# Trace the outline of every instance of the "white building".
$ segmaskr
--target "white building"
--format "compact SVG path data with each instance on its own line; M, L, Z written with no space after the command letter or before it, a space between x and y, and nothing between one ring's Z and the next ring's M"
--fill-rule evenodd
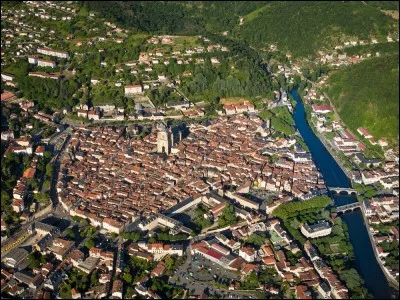
M256 252L253 248L247 247L243 247L239 249L239 256L241 257L248 262L254 262L254 261L256 257Z
M328 235L331 233L332 227L331 227L329 222L325 220L322 220L312 225L308 225L306 222L301 228L301 230L302 234L308 238L314 238Z
M56 67L56 63L55 62L50 60L39 59L38 58L37 63L38 66L47 67L55 68Z
M143 92L143 87L140 85L129 85L124 87L125 91L125 95L136 94L142 94Z
M45 55L58 57L61 58L69 58L69 56L67 52L60 51L54 50L47 48L39 48L38 47L37 52Z

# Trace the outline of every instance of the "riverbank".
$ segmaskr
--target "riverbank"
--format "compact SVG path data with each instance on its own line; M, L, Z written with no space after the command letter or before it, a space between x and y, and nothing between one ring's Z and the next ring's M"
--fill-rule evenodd
M361 209L361 213L363 217L365 227L366 227L372 247L375 257L383 272L390 285L397 290L399 290L399 283L396 279L386 268L379 257L379 256L374 238L370 229L369 223L365 213L364 207L362 205Z
M389 299L393 297L393 288L389 285L388 281L375 256L366 225L363 221L363 216L361 216L359 211L343 214L342 219L347 225L350 241L353 247L355 255L354 267L363 279L366 288L378 299ZM348 188L351 187L351 183L345 171L335 156L331 154L332 151L329 146L324 144L325 141L320 136L313 132L312 128L305 116L305 109L304 104L297 93L293 90L292 94L297 103L293 116L298 130L309 149L313 159L324 179L327 186ZM357 201L357 197L349 195L347 196L336 195L332 195L336 205L341 205L353 203Z
M314 125L312 121L306 118L306 120L311 129L325 147L326 149L331 155L343 172L347 177L350 182L352 182L352 176L351 171L346 168L342 163L340 159L339 159L334 151L333 147L323 134L322 134L316 130ZM300 98L302 97L298 96L301 100L302 102L303 100ZM304 102L303 103L305 106Z

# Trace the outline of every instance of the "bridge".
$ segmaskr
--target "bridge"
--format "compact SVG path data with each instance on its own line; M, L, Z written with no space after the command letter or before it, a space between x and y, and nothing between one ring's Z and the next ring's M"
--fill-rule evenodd
M357 195L357 191L356 190L351 188L333 187L328 187L328 190L334 194L345 194L349 195L349 194L353 195Z
M336 212L339 213L341 212L344 213L347 211L351 210L351 211L357 208L361 208L362 202L354 202L356 203L351 203L346 205L338 206Z

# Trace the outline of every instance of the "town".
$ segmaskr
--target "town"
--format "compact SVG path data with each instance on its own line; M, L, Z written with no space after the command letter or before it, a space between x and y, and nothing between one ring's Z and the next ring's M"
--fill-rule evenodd
M376 260L388 281L398 288L399 172L398 148L384 138L377 139L363 126L352 132L340 118L325 91L330 72L321 71L312 83L306 80L302 67L287 54L283 63L274 57L267 63L271 78L251 74L253 81L246 89L240 80L242 67L249 74L242 50L213 36L150 35L133 32L85 10L75 1L26 1L17 6L2 7L2 31L1 152L2 156L1 279L2 298L19 297L26 299L132 299L136 298L159 299L255 298L344 299L367 296L368 292L354 264L356 252L350 240L345 216L358 209L366 228ZM351 187L330 186L301 133L296 127L294 89L301 95L308 124L349 180ZM349 41L328 53L320 52L321 61L329 68L345 67L381 54L345 55L352 46L378 43L374 37L371 41ZM85 33L85 39L68 32L73 22ZM335 197L356 197L355 203L338 204ZM397 36L387 36L387 43L399 42ZM276 44L270 46L271 53L278 51ZM214 89L221 90L221 97L215 97ZM269 83L271 88L262 90L260 86Z

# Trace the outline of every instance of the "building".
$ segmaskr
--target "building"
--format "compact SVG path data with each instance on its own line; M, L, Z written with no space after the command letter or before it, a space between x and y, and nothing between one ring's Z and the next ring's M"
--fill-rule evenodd
M38 221L37 221L33 224L33 228L36 232L38 234L41 236L46 236L44 235L49 234L53 236L58 236L60 232L60 230L58 227L52 226L42 222Z
M48 67L55 68L56 66L56 65L55 61L48 60L42 59L38 59L37 61L37 65L43 67Z
M93 271L93 269L97 266L100 259L95 257L90 257L89 255L89 257L78 265L77 268L82 271L88 274Z
M60 51L54 50L47 48L38 48L37 51L39 53L50 56L54 56L60 58L69 58L69 56L67 52Z
M140 94L144 93L143 92L143 87L140 85L129 85L124 87L125 91L125 95Z
M239 249L239 256L246 260L248 262L254 262L254 261L256 257L256 250L251 247L243 247Z
M60 75L55 73L38 72L30 72L29 71L28 76L34 77L45 78L57 80L60 78Z
M61 261L66 257L68 256L74 246L74 242L61 239L62 238L56 238L53 242L52 246L47 249L54 254L57 259Z
M368 139L372 138L373 136L369 133L367 129L361 127L357 129L357 132L364 137Z
M313 112L317 113L321 113L323 114L331 112L333 112L333 108L331 106L327 105L313 105L312 108Z
M15 76L13 75L2 72L1 75L1 79L4 81L9 81L13 82L15 78Z
M4 262L6 265L12 268L16 268L28 255L28 251L22 248L15 248L11 250L7 255L3 256Z
M5 92L1 94L1 102L5 102L10 101L17 99L16 95L14 93L7 91L5 91Z
M170 129L166 127L167 126L163 123L162 123L158 125L159 129L159 130L157 134L157 152L160 153L166 153L168 156L171 152L171 150L173 142L173 136Z
M124 228L124 224L110 218L104 218L103 221L103 228L109 231L114 232L118 234L122 232Z
M308 238L314 238L328 235L331 233L332 227L331 227L329 222L325 220L322 220L312 225L308 225L306 222L301 228L301 230L302 234Z

